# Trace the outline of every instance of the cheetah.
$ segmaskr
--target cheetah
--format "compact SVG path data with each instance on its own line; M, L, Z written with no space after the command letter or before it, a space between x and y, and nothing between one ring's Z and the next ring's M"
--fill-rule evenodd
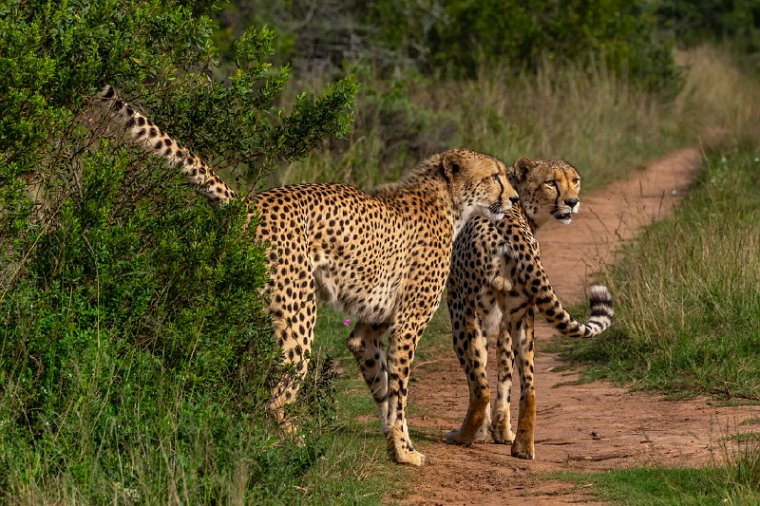
M568 224L579 207L580 176L573 167L562 161L535 161L520 157L509 170L510 180L520 196L520 203L512 208L504 219L495 224L474 217L456 239L448 288L448 304L451 316L454 348L468 379L470 400L467 413L460 429L449 432L446 437L448 443L467 444L485 441L490 435L496 443L511 444L512 456L533 460L536 401L534 382L534 312L539 310L562 334L573 337L591 337L599 334L611 325L613 314L612 300L606 286L593 286L590 295L591 317L585 324L577 322L565 312L550 285L540 261L539 245L534 236L535 229L552 219ZM497 396L489 413L490 393L486 375L487 337L497 335L498 367ZM521 390L517 435L511 431L510 408L513 363L516 358L520 374Z
M423 465L426 457L414 449L407 426L406 409L410 368L418 341L440 302L449 270L454 239L471 216L486 216L488 221L500 219L519 198L508 179L506 166L496 158L465 149L452 149L425 159L404 179L378 187L371 195L344 184L305 184L276 187L243 199L248 208L248 220L258 218L255 237L268 246L270 281L268 289L268 309L285 362L292 365L301 378L306 373L313 337L318 297L357 320L347 342L376 403L390 458L401 464ZM132 141L180 170L216 207L240 197L202 161L163 132L136 109L119 98L111 86L106 86L95 98ZM299 381L287 381L274 387L269 410L274 419L289 428L283 408L295 399ZM389 334L387 349L382 336Z

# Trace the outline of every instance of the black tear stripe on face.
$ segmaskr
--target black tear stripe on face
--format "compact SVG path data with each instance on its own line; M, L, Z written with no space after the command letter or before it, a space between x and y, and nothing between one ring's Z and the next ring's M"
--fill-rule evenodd
M504 186L500 179L499 175L497 173L496 177L495 177L500 187L500 190L498 202L501 202L501 199L504 193Z

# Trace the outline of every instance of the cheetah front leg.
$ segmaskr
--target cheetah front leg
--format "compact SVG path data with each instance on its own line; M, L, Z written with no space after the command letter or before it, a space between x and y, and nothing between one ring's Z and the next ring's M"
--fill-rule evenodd
M387 434L389 429L388 424L388 378L386 357L383 348L383 337L388 328L387 324L371 324L357 323L347 341L347 346L355 358L365 382L369 388L376 405L381 424L383 434Z
M426 459L424 455L414 449L408 430L405 415L405 409L407 404L409 375L418 340L430 316L420 324L413 323L415 319L409 319L403 323L396 325L391 329L388 353L388 408L386 441L388 453L391 459L398 463L419 466L424 465Z
M534 311L530 309L520 325L520 339L515 342L517 360L521 383L521 392L517 434L511 448L512 456L525 459L533 459L535 455L534 442L534 436L536 420L536 394L534 382Z
M512 320L505 316L500 321L497 343L497 364L498 370L496 398L492 410L491 433L495 442L501 444L512 444L516 436L511 429L511 401L512 379L514 360L514 355L512 342L513 324Z
M489 439L488 429L491 419L489 408L490 400L490 392L486 374L487 354L487 338L483 336L474 307L469 317L465 317L463 311L450 305L453 334L453 346L467 378L469 389L469 400L467 412L460 428L448 432L445 438L447 442L464 445L485 442Z

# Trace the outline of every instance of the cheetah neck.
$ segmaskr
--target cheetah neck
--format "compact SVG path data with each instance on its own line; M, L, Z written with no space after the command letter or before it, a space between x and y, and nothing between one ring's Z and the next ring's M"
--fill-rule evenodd
M226 204L237 197L236 193L207 165L197 156L191 154L189 150L181 146L173 139L162 131L148 119L125 101L121 100L111 85L106 85L102 91L96 95L95 102L105 110L113 122L122 127L128 136L131 142L141 147L146 151L164 159L173 167L178 167L191 183L195 185L204 196L215 206Z
M536 223L536 221L523 210L523 214L525 215L526 221L532 233L535 234L536 232L540 227L540 225Z

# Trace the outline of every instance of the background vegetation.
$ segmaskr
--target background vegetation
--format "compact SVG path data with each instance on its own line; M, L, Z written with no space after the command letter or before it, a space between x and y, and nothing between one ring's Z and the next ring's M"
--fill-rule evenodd
M590 371L646 386L665 385L674 394L706 393L724 398L757 399L757 348L760 306L757 296L757 186L760 98L757 58L760 11L755 2L615 1L470 2L459 0L340 2L335 0L249 1L69 0L61 2L0 0L0 341L0 498L7 503L378 503L398 470L387 464L371 405L343 343L348 331L341 315L322 310L310 376L292 415L301 429L301 438L283 437L264 415L269 383L289 371L279 366L259 291L265 280L264 260L236 205L215 212L169 168L114 140L87 104L100 85L110 82L161 126L209 162L244 193L265 185L305 181L343 181L367 188L399 176L428 154L457 145L488 152L508 161L519 155L569 159L581 170L585 189L603 184L674 148L701 143L709 158L697 189L675 219L652 228L611 275L612 288L620 295L616 335L571 352L576 359L601 363ZM758 488L752 452L746 463L730 467L734 481L753 494ZM444 325L429 336L447 340Z

